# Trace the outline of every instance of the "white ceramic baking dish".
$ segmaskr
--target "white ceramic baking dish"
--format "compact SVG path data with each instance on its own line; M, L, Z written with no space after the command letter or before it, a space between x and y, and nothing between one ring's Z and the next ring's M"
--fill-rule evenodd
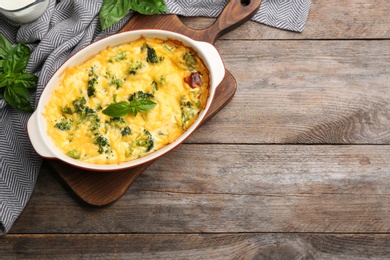
M27 127L29 137L34 148L38 154L45 158L52 159L58 159L74 166L88 170L97 171L113 171L125 169L141 165L152 161L164 155L176 147L192 134L200 124L210 107L217 87L225 76L225 68L221 56L213 45L208 43L194 40L186 36L173 32L162 30L134 30L113 35L98 41L84 48L68 59L55 73L49 81L44 90L40 98L37 108L30 118ZM92 164L79 161L66 155L56 147L51 139L47 134L47 125L46 120L42 114L45 108L53 91L62 79L64 70L68 67L80 64L87 60L109 46L115 46L131 42L143 36L147 38L174 39L180 41L185 45L194 49L210 71L210 92L205 109L202 110L195 122L177 139L172 143L144 157L130 161L118 164Z

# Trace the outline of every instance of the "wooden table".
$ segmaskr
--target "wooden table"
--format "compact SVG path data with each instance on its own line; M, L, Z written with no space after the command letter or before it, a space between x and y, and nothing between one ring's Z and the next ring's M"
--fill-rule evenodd
M313 1L306 30L301 34L275 29L251 21L218 40L216 46L224 59L227 69L236 77L238 89L231 103L197 131L189 140L167 156L158 160L140 176L121 199L110 206L102 208L88 206L81 202L44 162L31 200L7 236L0 238L1 257L43 259L59 258L104 259L187 259L368 259L384 259L390 257L390 73L390 6L387 0L368 1L348 0ZM185 23L198 28L210 24L214 19L198 18L185 18Z

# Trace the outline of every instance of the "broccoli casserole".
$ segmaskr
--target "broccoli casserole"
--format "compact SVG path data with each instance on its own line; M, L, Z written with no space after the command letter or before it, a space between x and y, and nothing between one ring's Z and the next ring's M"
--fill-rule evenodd
M82 64L66 69L61 82L54 91L43 113L47 123L47 133L59 149L72 158L89 163L102 164L121 163L142 157L161 148L177 139L196 119L201 110L205 107L209 93L209 71L193 49L185 46L177 40L163 40L155 38L142 38L130 43L114 47L109 47Z

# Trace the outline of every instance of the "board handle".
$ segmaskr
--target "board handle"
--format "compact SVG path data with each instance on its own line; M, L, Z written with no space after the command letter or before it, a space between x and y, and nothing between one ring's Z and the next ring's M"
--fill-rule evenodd
M202 30L198 33L199 39L210 43L214 44L217 39L228 32L229 32L238 27L244 23L248 20L252 18L252 16L256 14L260 7L261 0L230 0L224 8L219 16L215 22L210 26Z

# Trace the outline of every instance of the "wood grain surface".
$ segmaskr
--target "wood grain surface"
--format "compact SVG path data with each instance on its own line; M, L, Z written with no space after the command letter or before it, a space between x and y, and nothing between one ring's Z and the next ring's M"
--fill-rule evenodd
M389 120L390 116L390 95L388 91L390 79L390 53L389 42L385 40L344 40L336 41L310 40L288 41L266 40L253 40L250 44L242 40L217 41L216 47L220 50L228 70L233 71L239 85L235 98L224 111L213 119L213 123L203 127L192 137L191 142L214 143L286 143L361 144L388 144L390 140ZM221 133L213 136L214 132ZM234 124L230 123L234 117Z
M14 259L218 259L390 259L390 113L390 6L387 0L364 1L356 0L313 1L306 30L300 34L276 29L252 22L248 22L215 42L228 69L237 79L237 90L231 102L177 149L148 168L115 204L102 208L89 207L76 198L46 163L42 167L35 190L27 206L7 236L0 238L1 257ZM183 22L195 28L212 23L213 19L201 18L185 18Z
M227 259L287 259L291 260L308 259L347 259L351 260L380 259L390 258L390 251L388 247L390 240L390 235L359 235L355 234L345 235L335 234L331 235L315 234L285 234L168 234L137 234L77 235L10 235L6 243L1 246L6 250L1 256L13 258L15 254L8 253L12 251L17 252L19 257L25 259L48 259L59 258L68 259L72 256L80 256L84 259L173 259ZM74 253L69 253L71 248ZM30 249L26 254L26 248Z
M245 23L240 30L235 30L221 38L226 39L234 40L238 39L253 40L275 39L280 40L307 39L324 39L333 40L348 39L352 40L359 39L389 39L389 17L390 9L389 2L385 0L364 1L358 0L329 0L325 1L313 0L308 17L308 22L303 33L298 33L285 31L269 27L259 28L258 23ZM185 17L181 19L185 24L189 24L193 28L204 28L212 23L212 19L202 18L195 19Z
M18 233L88 233L92 230L98 233L183 233L268 232L379 233L390 232L390 220L388 213L390 182L390 161L386 159L390 153L390 147L386 146L270 145L219 145L185 144L152 165L142 174L121 199L114 204L103 209L83 206L62 187L50 170L42 171L34 195L12 231Z

